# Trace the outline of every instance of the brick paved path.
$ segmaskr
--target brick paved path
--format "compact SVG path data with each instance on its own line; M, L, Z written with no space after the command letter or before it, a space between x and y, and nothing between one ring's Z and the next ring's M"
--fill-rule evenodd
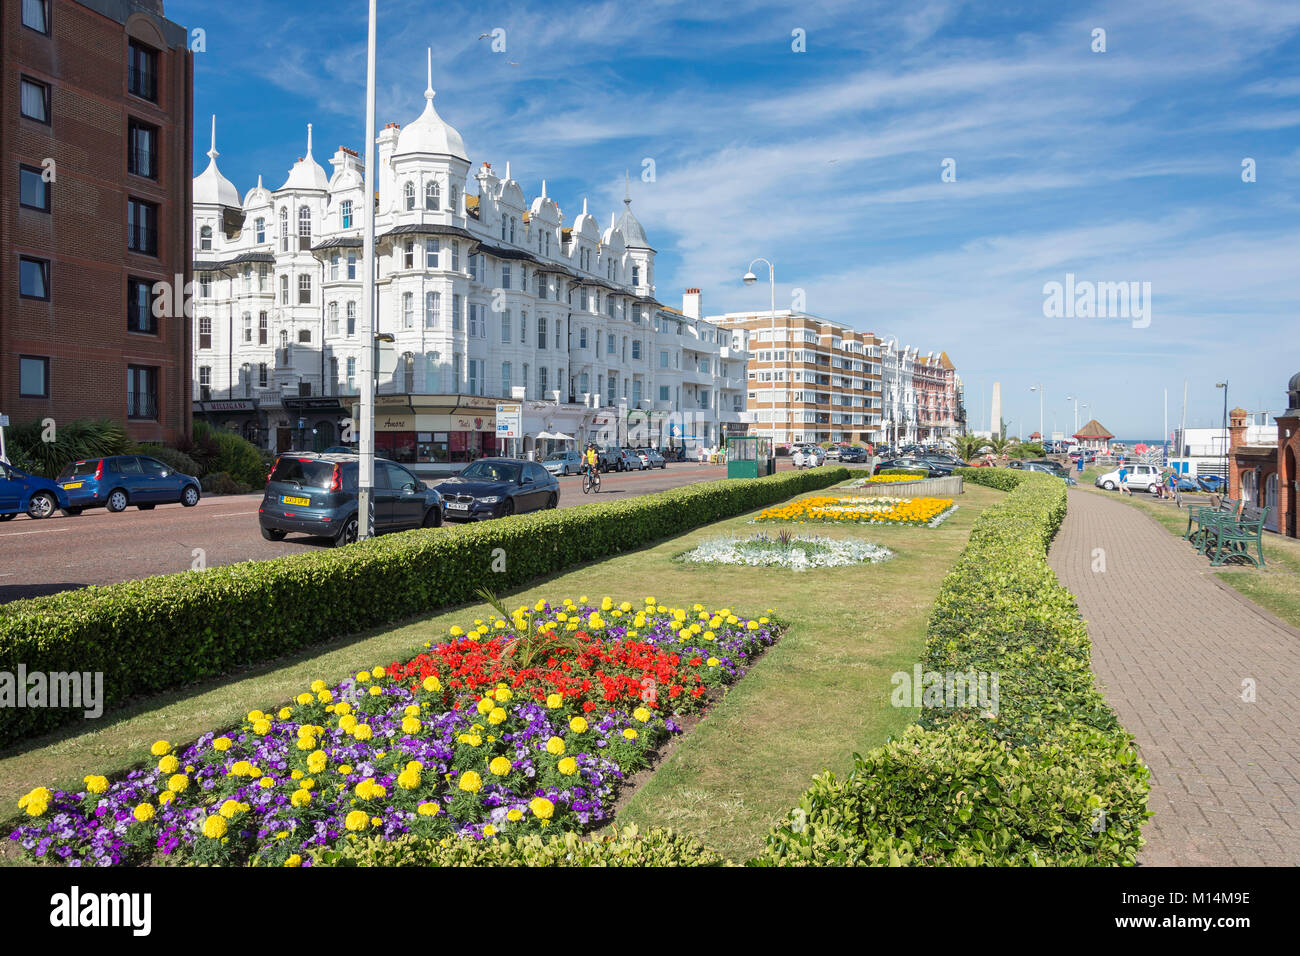
M1093 666L1100 688L1126 728L1134 734L1152 774L1151 811L1139 862L1148 865L1298 865L1300 856L1300 633L1228 589L1211 574L1207 560L1148 516L1125 503L1082 490L1070 490L1067 516L1050 550L1049 561L1062 583L1076 595L1093 644ZM1256 703L1241 700L1243 679L1255 679ZM1093 572L1096 548L1104 549L1105 572Z

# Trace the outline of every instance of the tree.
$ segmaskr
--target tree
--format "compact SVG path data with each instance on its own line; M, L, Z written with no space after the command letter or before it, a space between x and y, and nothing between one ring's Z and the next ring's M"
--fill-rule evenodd
M996 456L1000 456L1007 453L1012 444L1012 440L999 435L988 440L987 445Z
M976 458L988 444L989 440L979 436L966 433L956 436L953 440L958 456L967 461Z

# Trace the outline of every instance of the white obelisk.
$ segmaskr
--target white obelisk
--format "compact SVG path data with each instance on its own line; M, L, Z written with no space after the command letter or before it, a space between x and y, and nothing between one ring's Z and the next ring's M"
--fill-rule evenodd
M990 427L992 436L1000 436L1002 427L1002 411L1001 388L999 382L993 383Z

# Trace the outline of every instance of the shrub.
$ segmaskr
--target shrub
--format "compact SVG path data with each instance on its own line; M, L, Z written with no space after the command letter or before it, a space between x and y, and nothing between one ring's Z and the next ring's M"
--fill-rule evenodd
M136 446L133 450L140 454L152 457L162 462L177 473L196 477L200 475L199 465L185 453L177 449L158 445L145 444Z
M1003 491L1011 491L1018 487L1027 473L1018 470L990 467L979 468L965 467L959 467L954 469L953 474L961 477L966 481Z
M82 459L124 453L128 444L125 430L121 423L108 419L79 419L55 425L51 441L44 440L50 436L44 423L37 421L6 429L6 451L15 466L31 473L54 479L68 464Z
M340 549L301 553L263 562L247 562L62 593L0 605L0 671L15 672L20 662L30 670L103 672L105 708L117 706L125 699L218 675L237 667L269 660L304 646L448 606L477 601L480 587L500 592L570 566L639 548L645 544L849 478L845 467L825 467L758 478L702 483L623 501L531 513L506 520L389 535ZM78 712L48 707L0 710L0 747L74 718ZM497 548L508 556L504 571L497 572Z
M253 489L247 483L236 481L227 472L215 472L204 476L200 482L202 490L206 493L220 495L247 494Z
M589 866L620 867L716 867L727 861L692 837L656 827L641 836L634 825L613 834L583 838L571 832L546 838L536 835L486 840L446 838L436 839L407 835L391 840L375 837L354 840L335 850L313 853L313 864L340 867L374 866L379 867L419 866L424 867L472 866L584 867Z
M1147 815L1148 769L1138 761L1131 739L1094 685L1086 627L1069 592L1059 584L1046 561L1046 550L1065 513L1066 485L1048 476L986 469L958 469L969 481L1015 488L1004 501L979 516L964 551L942 585L930 619L923 670L943 673L996 672L1000 678L996 715L975 708L923 708L920 722L900 738L859 758L846 780L827 774L816 779L789 819L772 830L760 862L768 864L1132 864L1141 845L1140 828Z
M196 421L193 426L192 437L179 448L199 465L199 476L224 472L236 481L255 487L264 486L269 468L261 450L236 433L211 427L207 422Z

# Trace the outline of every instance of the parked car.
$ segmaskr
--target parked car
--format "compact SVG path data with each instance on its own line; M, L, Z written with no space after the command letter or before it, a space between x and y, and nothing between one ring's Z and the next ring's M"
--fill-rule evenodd
M472 463L456 476L438 483L434 488L442 497L445 516L448 520L484 520L544 509L558 507L560 489L558 480L538 463L501 458L485 458Z
M615 471L645 470L646 466L635 449L620 449L619 455L616 459Z
M1143 490L1154 493L1160 482L1160 469L1155 466L1144 464L1133 464L1125 466L1128 472L1128 486L1132 491ZM1115 490L1120 488L1119 467L1098 476L1094 483L1098 487L1108 490Z
M343 454L345 455L357 453L357 448L343 445L336 445L325 449L320 453L325 455L334 454Z
M622 470L621 466L623 449L616 444L597 445L598 467L602 472L606 472Z
M826 460L831 461L836 461L840 459L842 448L836 444L832 444L829 448L824 450Z
M654 468L666 469L666 460L662 454L653 448L645 448L643 449L638 449L636 453L643 463L644 467L648 470Z
M582 469L582 455L576 451L566 451L553 454L541 463L547 472L553 475L566 476L572 474L579 474Z
M35 519L47 518L56 510L67 505L66 495L57 483L43 477L32 475L5 462L0 460L0 521L11 520L22 512Z
M1034 459L1024 463L1033 470L1044 471L1057 475L1059 477L1066 477L1068 473L1064 466L1057 462L1049 459Z
M826 452L817 445L806 445L796 447L792 456L793 465L797 468L804 467L817 467L823 465L826 460Z
M924 459L913 457L900 457L898 458L886 459L877 463L873 473L878 475L881 471L899 469L925 472L927 477L936 477L936 467ZM951 474L950 468L947 474Z
M294 453L279 454L272 466L259 510L259 522L263 538L278 542L291 532L331 538L336 547L357 541L359 525L358 510L359 459L354 453ZM442 525L442 497L400 464L381 458L374 459L373 517L375 534Z
M132 504L140 510L152 510L157 504L178 502L187 507L195 506L201 498L200 479L174 471L169 465L150 457L141 455L121 455L77 461L66 466L56 480L68 500L63 509L68 515L79 515L84 508L104 506L111 512L121 512Z
M840 461L844 463L862 463L867 461L870 456L865 448L858 446L848 446L841 449L840 454Z

